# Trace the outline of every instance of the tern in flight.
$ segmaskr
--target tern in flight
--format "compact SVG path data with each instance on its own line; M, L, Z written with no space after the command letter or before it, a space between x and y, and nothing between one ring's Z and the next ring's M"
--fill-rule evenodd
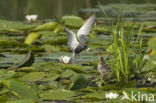
M59 22L57 18L56 17L57 22L61 24L64 28L64 29L67 33L68 43L68 45L73 53L72 55L72 59L74 60L76 56L77 55L84 50L88 50L89 49L86 44L87 39L91 29L91 27L95 20L96 16L95 14L92 14L89 18L78 31L76 35L73 31L70 30L61 23Z

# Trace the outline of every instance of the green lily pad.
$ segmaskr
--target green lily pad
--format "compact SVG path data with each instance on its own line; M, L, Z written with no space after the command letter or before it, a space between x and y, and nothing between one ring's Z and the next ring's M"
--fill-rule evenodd
M67 70L61 74L61 77L64 78L68 78L76 73L77 72L75 72L72 70Z
M68 69L70 69L78 73L87 73L83 68L82 66L72 64L70 65L63 65L62 64L63 68Z
M17 64L17 68L24 67L28 67L32 65L35 59L34 55L32 50L29 50L29 51L21 63L20 62L18 66Z
M43 72L30 72L32 73L25 74L21 79L21 80L28 81L41 81L41 80L45 75L45 73Z
M99 32L110 33L110 29L107 27L95 27L95 31Z
M73 96L75 96L75 93L71 91L62 89L57 89L59 90L52 90L46 91L41 94L40 95L41 99L46 100L68 100L72 99Z
M30 72L39 71L39 69L34 67L23 67L21 68L16 70L16 71L21 72Z
M34 101L35 100L27 99L21 99L23 100L18 100L8 101L5 103L38 103Z
M88 81L84 76L77 74L72 77L72 82L69 88L71 90L75 90L85 88L88 86Z
M25 40L24 43L30 45L35 42L36 39L37 41L38 37L39 39L41 35L39 33L33 32L32 33L31 32Z
M0 40L0 47L4 48L8 48L19 47L27 47L27 44L18 42L19 41L13 40Z
M52 45L46 44L42 46L43 49L44 47L45 51L50 52L58 52L60 49L57 47Z
M75 16L64 16L60 19L65 22L65 25L72 27L78 28L82 26L83 24L83 19L79 17Z
M11 80L3 80L3 84L7 86L14 94L15 96L26 99L33 99L37 100L38 99L37 92L36 93L35 89L32 88L26 84L22 81L15 79L17 80L13 79L9 79Z
M60 44L67 44L67 37L65 36L59 36L57 37L58 38L54 37L42 43L45 44L49 44L53 45Z
M0 69L0 81L5 79L13 77L13 75L16 73L14 71L10 71L2 69Z
M56 80L59 76L60 78L60 74L53 73L49 73L51 74L45 75L47 76L43 78L42 81L51 81Z
M14 21L4 20L0 20L0 30L1 30L5 31L3 30L8 31L14 30L14 31L26 29L30 29L36 26L38 24L28 25L27 25L19 21Z
M89 93L85 94L87 95L82 96L82 99L89 99L91 101L97 101L106 99L105 96L105 94L108 92L103 91L105 92L101 92Z
M63 28L64 27L60 26L61 25L56 22L49 22L44 24L43 24L39 26L32 30L35 31L54 31L55 33L59 33L58 32L63 30Z
M62 72L62 68L54 63L47 63L43 62L42 64L42 62L40 63L33 64L33 67L39 68L44 71L47 71L55 73L61 73Z

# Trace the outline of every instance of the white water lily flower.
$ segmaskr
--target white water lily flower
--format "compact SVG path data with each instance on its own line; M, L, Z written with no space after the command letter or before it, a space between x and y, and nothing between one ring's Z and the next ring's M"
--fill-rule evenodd
M27 15L26 18L29 22L34 22L38 17L38 15Z
M123 91L123 95L121 99L122 100L126 99L129 100L130 100L130 99L125 91Z
M71 60L71 57L67 56L61 56L59 59L62 63L67 64L69 64Z
M106 93L106 95L105 95L107 99L115 99L120 95L118 93L114 93L110 92L112 93Z

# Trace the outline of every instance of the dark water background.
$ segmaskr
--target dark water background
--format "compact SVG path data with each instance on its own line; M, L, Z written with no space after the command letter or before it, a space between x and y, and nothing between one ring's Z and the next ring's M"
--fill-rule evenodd
M98 4L96 0L0 0L0 19L17 20L23 20L25 19L25 15L30 14L35 14L39 15L39 19L43 20L44 19L51 19L55 17L55 16L60 17L64 15L70 15L72 14L77 15L82 17L86 17L88 15L81 10L84 8L95 8ZM113 3L117 3L134 4L151 4L156 3L156 0L100 0L100 3L101 1L103 5L107 5Z

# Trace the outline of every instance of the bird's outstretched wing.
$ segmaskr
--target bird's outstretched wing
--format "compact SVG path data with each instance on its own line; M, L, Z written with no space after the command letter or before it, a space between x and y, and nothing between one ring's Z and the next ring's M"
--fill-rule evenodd
M57 18L58 17L55 17L57 22L64 27L64 29L67 33L68 45L72 51L74 51L76 47L80 44L77 39L76 36L76 34L72 31L68 29L68 28L64 26L65 25L61 23Z
M89 17L89 18L84 24L78 31L77 34L78 40L82 43L86 43L86 41L88 37L91 27L95 20L96 16L95 14L94 14Z
M74 51L76 47L80 44L77 39L76 36L76 34L72 31L65 27L64 28L67 33L68 43L68 44L71 50Z

